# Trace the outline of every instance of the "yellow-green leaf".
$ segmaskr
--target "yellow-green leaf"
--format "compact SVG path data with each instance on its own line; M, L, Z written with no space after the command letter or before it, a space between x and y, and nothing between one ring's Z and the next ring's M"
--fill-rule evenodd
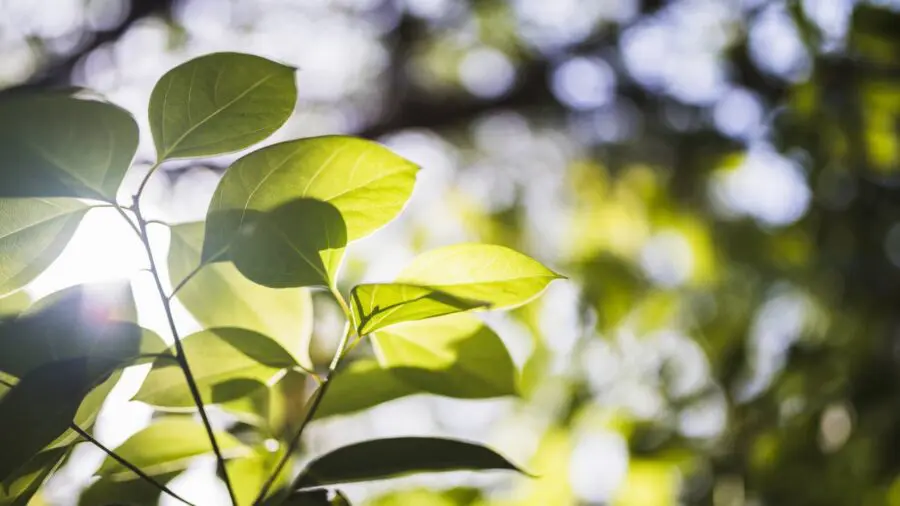
M527 303L536 297L554 280L562 277L528 256L499 245L477 244L459 244L436 249L417 256L399 275L395 282L423 285L463 298L483 301L491 304L491 309L507 309Z
M230 243L245 223L250 212L268 211L292 200L305 197L325 201L337 208L346 224L346 241L353 241L369 234L394 219L402 209L411 194L416 178L417 166L375 142L346 136L324 136L280 143L260 149L241 158L229 167L216 189L207 216L208 223L202 256L207 260Z
M305 288L273 289L251 282L230 263L220 262L206 265L178 291L177 298L204 327L237 327L249 329L271 337L291 353L304 368L312 369L308 348L313 328L312 301L309 290ZM169 275L172 285L176 286L200 264L204 224L199 222L178 225L171 228L171 244L168 256Z
M358 335L363 336L381 329L403 322L421 320L487 306L485 302L464 299L427 287L416 285L389 283L387 284L365 284L354 287L351 291L351 310Z
M152 91L149 107L149 121L159 160L206 156L234 152L250 146L268 137L284 124L293 111L296 100L295 69L254 55L235 53L213 53L196 58L176 67L163 75Z

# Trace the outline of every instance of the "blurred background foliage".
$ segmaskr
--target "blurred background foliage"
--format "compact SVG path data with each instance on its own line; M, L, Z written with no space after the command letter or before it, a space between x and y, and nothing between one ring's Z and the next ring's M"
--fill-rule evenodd
M492 242L517 247L571 278L512 315L487 320L507 342L521 370L521 399L462 401L420 395L393 401L361 414L327 419L309 431L306 446L311 453L375 435L446 434L486 441L541 475L540 479L465 474L411 478L347 489L352 499L375 506L676 505L900 505L900 241L900 3L895 1L801 0L0 0L0 88L87 86L130 110L146 125L145 103L155 79L174 65L205 52L232 50L255 53L297 66L300 98L295 116L270 142L301 136L345 132L379 140L424 167L412 201L400 220L352 249L346 276L353 281L385 280L418 251L460 241ZM217 179L234 155L206 162L170 162L148 192L159 218L178 223L201 219ZM108 244L91 269L63 264L34 283L32 294L84 277L108 277L129 269L129 246L113 246L119 233L99 217L86 220L71 248ZM111 402L97 428L100 438L120 442L146 422L150 412L123 396ZM49 504L72 504L92 471L87 464L62 468L42 498ZM327 360L334 325L324 301L318 300L313 359ZM151 139L144 137L137 161L152 160ZM28 302L18 298L2 302L3 312Z

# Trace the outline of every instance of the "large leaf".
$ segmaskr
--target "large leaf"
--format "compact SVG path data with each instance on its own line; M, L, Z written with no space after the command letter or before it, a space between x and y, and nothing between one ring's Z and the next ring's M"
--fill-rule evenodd
M294 199L308 197L328 202L338 209L346 224L347 240L352 241L367 235L389 222L398 215L411 194L418 167L378 144L362 139L340 136L324 136L281 143L260 149L236 161L226 172L215 192L207 217L208 224L202 257L207 260L231 242L245 222L247 211L267 211Z
M304 489L336 484L377 480L403 476L414 473L465 470L519 470L516 466L497 453L483 446L463 441L424 437L401 437L367 441L339 448L310 462L294 482L295 489Z
M136 310L130 287L122 282L73 286L38 301L19 317L0 325L0 370L17 377L22 376L36 367L49 361L80 357L87 357L101 368L106 368L108 362L119 364L141 362L141 356L165 351L165 345L157 335L136 325Z
M214 53L191 60L167 72L153 88L149 106L149 120L159 160L214 155L237 151L250 146L268 137L284 124L293 111L296 100L295 69L257 56L237 53Z
M0 199L0 296L21 288L34 279L50 265L61 253L70 240L88 209L87 205L78 200L65 198L36 199Z
M230 247L232 260L239 271L250 280L270 288L284 288L308 286L334 286L347 241L345 224L338 210L329 203L313 199L303 198L288 202L253 220L248 232L237 237Z
M80 197L113 201L138 146L138 127L131 115L123 109L108 103L74 98L60 94L23 94L0 99L0 197Z
M4 480L67 430L84 398L91 389L104 379L104 375L94 367L89 367L87 357L46 363L27 373L0 401L0 480Z
M238 327L256 331L274 339L293 355L302 366L308 369L312 368L308 350L313 328L312 301L309 290L304 288L280 289L271 289L249 281L230 263L222 262L206 265L177 292L178 299L204 327ZM168 257L169 274L173 286L177 285L200 264L200 252L202 247L204 223L190 223L171 227L171 244Z
M120 479L113 477L103 477L92 484L78 497L78 506L155 506L159 504L159 500L162 493L157 487L140 478ZM182 472L176 471L169 473L154 476L155 480L161 484L167 485Z
M503 309L525 304L539 295L552 281L563 277L530 258L504 246L480 244L459 244L436 249L417 256L401 273L395 282L425 285L458 297L483 301L491 304L491 309Z
M379 332L373 337L380 352L381 363L403 382L425 392L457 398L486 398L517 394L518 372L504 344L497 334L475 317L467 314L456 314L424 321L404 323Z
M0 506L27 506L30 500L49 476L60 464L70 448L58 448L41 452L32 458L15 473L7 478L4 482L0 483Z
M362 336L399 323L426 319L487 306L483 302L460 298L426 287L416 285L389 283L391 284L365 284L354 287L351 291L351 310L358 336Z
M155 421L149 426L128 438L125 442L113 451L121 457L149 475L165 474L185 469L193 457L213 452L204 425L188 416L172 416ZM217 431L215 436L220 448L226 458L249 454L249 449L241 444L236 438L227 432ZM134 473L112 458L107 457L96 473L101 476L121 475L119 479L135 478Z
M217 404L246 396L259 389L279 375L283 369L298 365L292 356L277 343L264 335L246 329L234 328L215 328L205 330L186 337L183 341L184 351L204 403ZM158 359L133 399L159 407L168 408L194 408L194 402L186 385L184 376L178 364L169 359Z
M332 416L350 414L387 402L421 392L418 388L404 382L390 371L383 368L375 361L363 359L352 363L345 369L339 370L334 376L327 392L315 413L315 420Z
M122 374L122 370L116 370L104 381L90 391L84 398L78 408L74 417L73 422L84 430L90 430L95 422L106 399L109 394L118 382ZM58 448L66 446L78 441L81 437L76 431L70 428L48 445L47 448Z

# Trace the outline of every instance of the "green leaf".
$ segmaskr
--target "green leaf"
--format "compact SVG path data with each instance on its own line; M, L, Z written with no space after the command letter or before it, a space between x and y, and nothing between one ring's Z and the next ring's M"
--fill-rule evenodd
M328 203L313 199L304 198L288 202L253 220L248 232L235 239L230 248L233 263L241 273L253 282L272 288L286 288L308 286L334 286L347 241L345 224L338 210Z
M0 197L78 197L113 201L138 146L138 126L130 114L117 106L103 102L78 99L59 94L32 94L28 93L0 100L0 177Z
M344 136L324 136L281 143L266 147L249 154L238 160L226 171L215 192L207 216L208 224L202 257L207 260L230 243L245 223L246 211L268 211L292 200L305 197L326 201L338 209L346 224L347 242L364 237L394 219L402 209L411 194L418 167L375 142Z
M362 359L354 362L334 375L328 391L322 400L314 416L315 420L333 416L349 414L373 407L380 404L421 392L418 388L404 382L390 371L381 367L378 363L373 360Z
M110 363L118 365L142 362L141 355L164 352L166 346L157 335L132 323L137 317L132 293L127 283L106 283L73 286L38 301L19 317L0 325L0 370L19 378L34 368L49 361L88 356L89 363L105 370Z
M269 477L278 462L283 455L283 451L271 452L261 447L255 449L246 457L229 460L226 465L230 477L237 501L237 506L252 506L256 497ZM271 496L281 487L285 486L290 481L291 467L285 465L278 478L274 483L267 497Z
M51 199L0 199L0 281L0 296L16 290L28 284L49 266L61 253L72 237L89 208L79 200L63 198Z
M466 470L519 470L516 466L500 455L484 446L457 440L422 437L401 437L367 441L339 448L310 462L294 482L294 489L304 489L336 484L386 479L415 473Z
M363 336L398 323L421 320L483 307L490 305L479 301L463 299L424 286L404 284L362 284L351 289L351 311L358 335Z
M271 337L291 353L304 368L312 369L308 348L313 329L312 298L307 288L273 289L261 286L248 280L230 263L221 262L206 265L178 291L177 298L204 327L236 327L249 329ZM178 225L171 228L171 244L168 257L169 274L172 286L176 286L199 265L203 238L204 224L200 222Z
M483 301L491 304L491 309L507 309L527 303L538 296L553 280L564 278L529 257L503 246L480 244L459 244L436 249L417 256L401 273L395 282L423 285L463 298Z
M84 398L92 388L102 381L105 375L88 366L88 358L77 358L44 364L26 374L0 401L0 459L0 480L4 480L67 430Z
M502 340L476 317L464 313L423 321L404 323L374 334L382 365L388 368L400 380L422 391L457 398L487 398L517 394L518 372Z
M140 478L124 479L117 479L113 477L104 477L91 484L79 497L78 506L154 506L158 504L162 492L156 487ZM175 472L154 476L160 484L167 485L182 472L176 470Z
M73 422L81 428L85 430L90 430L97 418L105 400L122 375L121 370L116 370L104 381L90 391L84 398L79 406L74 418ZM81 437L78 433L71 429L67 429L63 434L47 446L47 449L64 447L78 441Z
M282 370L297 365L289 353L277 343L264 335L246 329L234 328L214 328L195 333L183 339L184 350L204 403L217 404L246 396L261 388L280 375ZM194 402L186 385L183 373L177 363L169 359L160 359L153 363L153 367L133 400L141 401L161 408L194 408Z
M41 452L32 458L15 473L0 484L0 506L27 506L30 500L46 480L59 466L66 454L72 448L59 448Z
M341 491L333 491L329 498L329 491L323 489L321 490L316 490L295 492L288 497L281 504L284 506L352 506L349 500Z
M257 56L237 53L213 53L189 61L176 67L163 75L152 91L149 106L149 121L159 160L217 155L241 150L267 138L285 123L293 111L296 100L295 69Z
M194 457L213 452L204 425L188 416L172 416L159 420L128 438L123 444L116 448L114 452L149 475L165 474L185 469ZM225 457L230 458L248 454L249 449L241 444L236 438L227 432L217 431L215 437ZM131 479L137 477L134 473L112 458L108 456L95 474L102 476L122 475L118 479Z

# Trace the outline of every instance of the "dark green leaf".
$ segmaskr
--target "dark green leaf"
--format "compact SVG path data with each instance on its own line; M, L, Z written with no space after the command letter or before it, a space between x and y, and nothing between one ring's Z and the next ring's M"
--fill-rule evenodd
M417 256L398 276L395 282L423 285L463 298L483 301L490 304L492 309L507 309L527 303L539 295L552 281L563 277L527 256L503 246L482 244L459 244L436 249Z
M489 304L478 301L463 299L423 286L391 283L389 284L365 284L354 287L351 291L351 309L358 335L362 336L399 323L426 319L488 306Z
M49 266L61 253L75 232L89 207L80 200L64 198L36 199L0 199L0 281L0 296L7 294L28 284Z
M36 455L3 482L0 485L0 506L26 506L44 482L55 470L60 464L66 454L72 448L58 448L44 451Z
M312 299L307 288L273 289L259 285L248 280L229 262L206 264L196 275L181 288L177 294L179 300L204 327L237 327L249 329L271 337L292 354L302 366L308 369L312 368L308 348L312 332ZM202 247L204 223L190 223L171 227L171 244L168 257L170 281L174 287L200 264L200 252Z
M250 146L268 137L284 124L293 111L296 100L295 69L257 56L237 53L213 53L191 60L167 72L154 87L149 103L149 120L159 160L215 155L237 151Z
M0 480L4 480L67 430L84 398L93 387L104 380L105 374L89 366L87 358L82 357L43 364L27 373L0 401L0 454Z
M294 484L295 489L304 489L336 484L376 480L402 476L414 473L465 470L520 470L501 455L483 446L463 441L423 437L400 437L367 441L343 447L314 460L301 472Z
M140 478L124 479L117 479L113 477L104 477L91 484L79 497L78 506L108 506L113 505L126 506L157 506L162 492L156 487ZM170 473L154 476L159 483L167 485L182 472L176 471Z
M314 490L308 491L295 492L288 497L280 504L284 506L352 506L348 499L341 491Z
M113 201L138 146L138 127L129 113L113 104L52 94L25 94L0 100L0 179L0 197L79 197Z
M243 275L256 283L273 288L285 288L307 286L333 286L344 252L347 241L346 230L342 217L334 206L319 200L303 198L288 202L253 220L247 233L236 238L230 249L233 263Z
M173 416L158 420L146 428L133 435L113 451L117 454L149 475L166 474L184 469L194 457L213 452L204 425L188 416ZM244 446L233 436L227 432L217 431L216 439L226 458L249 454L249 449ZM115 476L119 479L132 479L136 477L134 473L112 458L107 457L97 472L101 476Z
M346 223L346 237L348 242L364 237L392 220L398 215L412 192L418 167L378 144L358 138L339 136L326 136L279 143L251 153L236 161L226 172L215 192L207 216L208 223L202 256L207 260L227 246L240 231L248 211L265 212L298 198L312 198L328 202L338 210Z
M292 356L277 343L264 335L249 330L237 328L217 328L204 330L184 338L183 345L188 361L205 403L220 403L246 396L263 387L285 369L297 365ZM194 408L194 402L186 385L183 373L177 363L168 358L155 361L152 369L134 399L159 407L168 408Z
M381 364L403 382L421 391L458 398L486 398L517 394L518 372L502 340L476 317L465 314L456 314L424 321L404 323L379 332L373 336L380 353Z

